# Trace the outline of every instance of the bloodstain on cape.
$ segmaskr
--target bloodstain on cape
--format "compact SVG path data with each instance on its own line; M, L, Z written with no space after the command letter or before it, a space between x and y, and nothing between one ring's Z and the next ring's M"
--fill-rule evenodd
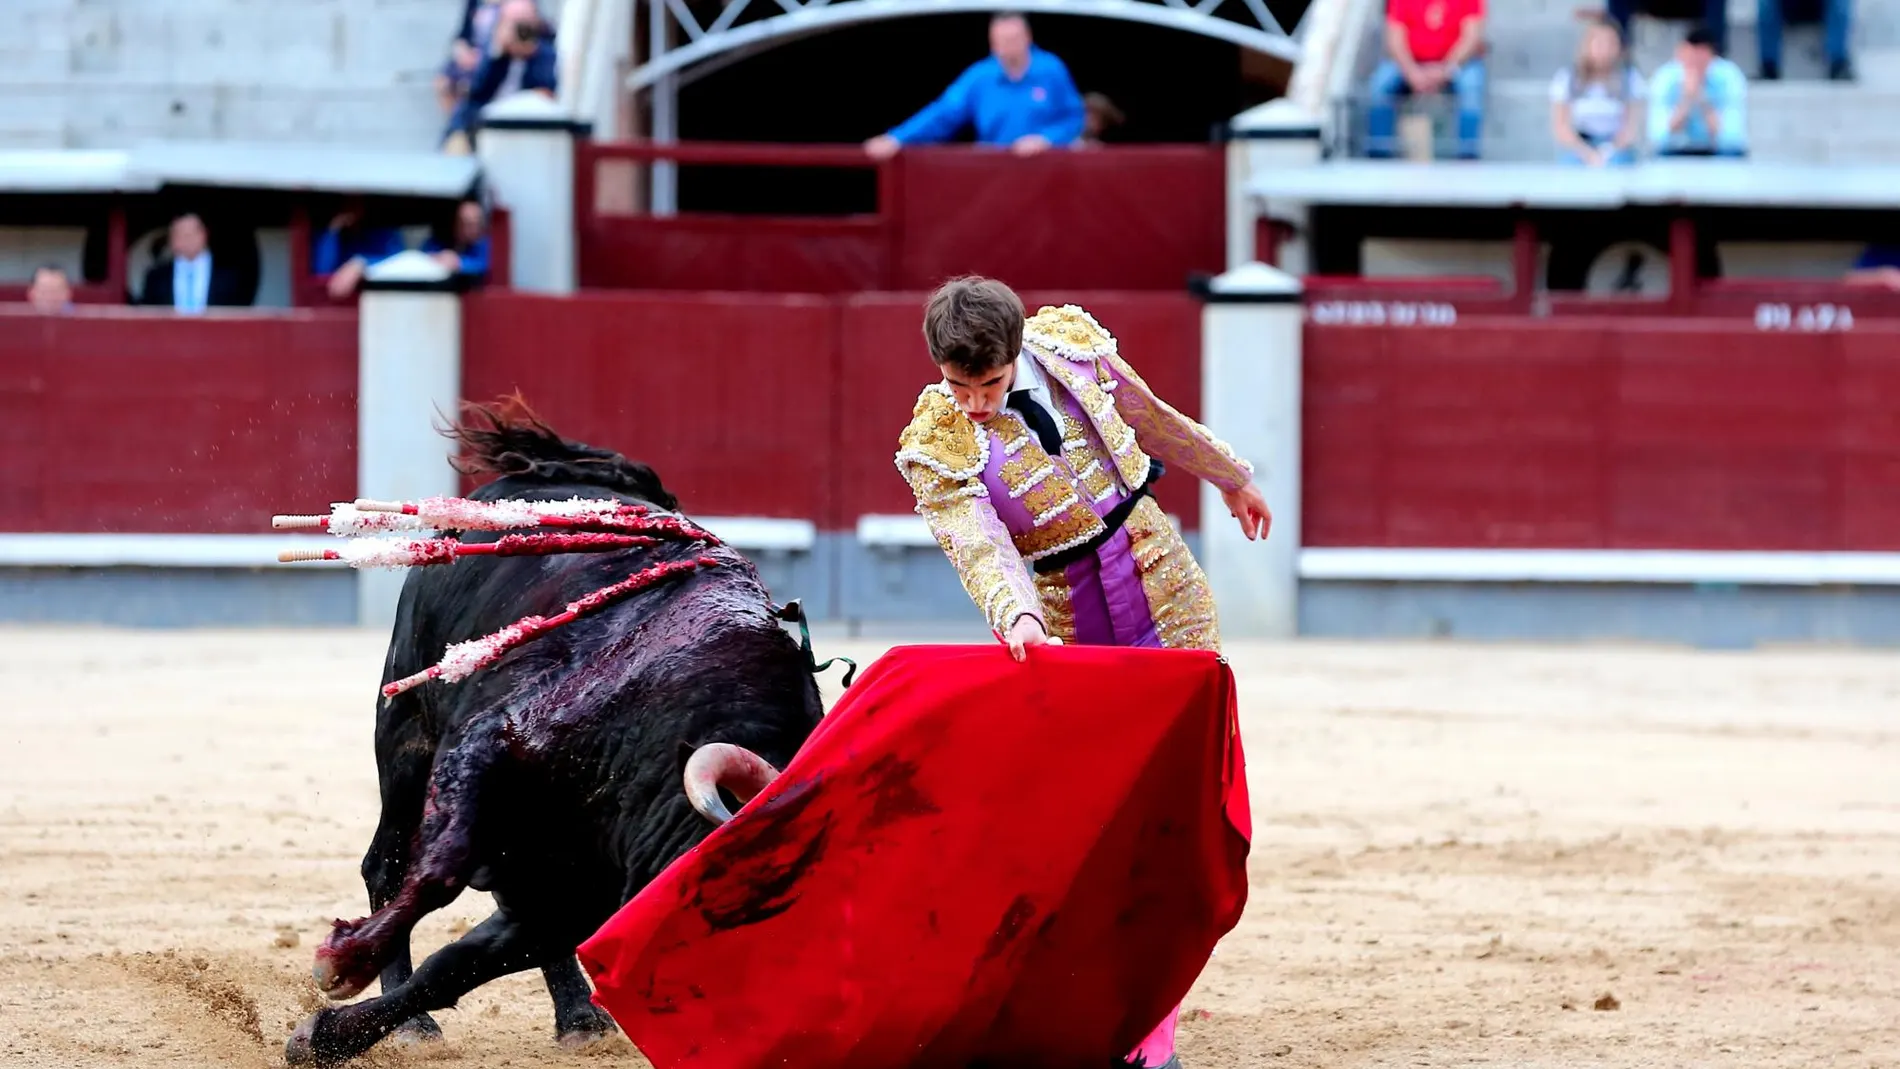
M1219 939L1238 922L1245 902L1250 820L1232 674L1224 660L1208 652L1071 646L1031 648L1028 664L1015 663L1001 646L898 647L867 669L773 785L629 902L578 951L605 1008L657 1069L921 1069L965 1066L1105 1069L1131 1050L1187 993Z

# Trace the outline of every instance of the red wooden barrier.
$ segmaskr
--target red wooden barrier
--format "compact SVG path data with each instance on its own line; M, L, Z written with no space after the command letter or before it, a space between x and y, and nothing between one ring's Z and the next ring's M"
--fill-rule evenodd
M747 294L594 294L566 300L490 292L470 296L465 304L465 394L481 400L517 390L561 431L650 463L689 510L706 515L743 515L810 519L826 530L851 530L862 513L909 513L913 503L891 460L920 388L936 378L921 339L923 293L869 295L845 299ZM1185 294L1042 294L1024 293L1029 306L1070 301L1088 306L1113 333L1146 381L1190 415L1199 412L1199 305ZM1157 497L1192 528L1198 516L1192 481L1183 473L1162 481Z
M578 256L583 287L826 293L928 289L954 274L979 273L1004 278L1017 287L1179 291L1193 271L1219 271L1224 263L1224 154L1219 146L1135 146L1047 153L1030 159L969 147L918 147L878 165L854 147L579 142L576 151ZM816 167L877 170L877 208L871 215L786 217L700 213L660 217L602 211L602 162L647 165L657 159L696 165ZM617 178L630 184L633 174L623 165Z
M128 310L87 310L64 316L39 316L0 311L0 532L144 532L268 534L272 511L318 508L354 496L357 326L353 312L185 317Z
M1313 546L1864 550L1900 548L1900 509L1892 504L1900 473L1900 419L1890 415L1900 382L1891 354L1900 330L1877 328L1842 334L1776 334L1690 321L1630 320L1585 322L1497 318L1462 322L1457 330L1308 326L1305 351L1304 542Z
M652 466L688 510L703 515L740 515L824 520L834 515L832 453L837 412L839 313L835 302L816 297L746 294L596 294L564 299L486 290L464 300L464 395L482 401L517 390L563 434L616 450Z

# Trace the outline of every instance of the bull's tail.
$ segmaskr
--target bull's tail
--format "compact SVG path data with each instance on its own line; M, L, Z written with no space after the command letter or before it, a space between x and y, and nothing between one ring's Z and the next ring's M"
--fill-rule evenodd
M494 474L537 482L592 485L635 496L663 509L676 510L679 504L651 468L616 452L563 438L530 409L518 392L488 404L464 403L460 420L442 432L459 444L460 453L453 466L467 475Z

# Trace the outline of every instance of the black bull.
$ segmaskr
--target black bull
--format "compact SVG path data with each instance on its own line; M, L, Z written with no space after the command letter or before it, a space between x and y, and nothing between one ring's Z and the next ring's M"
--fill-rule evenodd
M333 999L352 998L380 974L381 996L316 1012L298 1027L285 1048L291 1063L333 1063L352 1058L395 1030L411 1040L440 1037L427 1011L454 1006L459 997L500 975L541 968L555 1006L556 1035L564 1045L584 1045L613 1032L612 1022L594 1006L575 949L643 886L729 815L719 789L742 801L792 758L823 715L807 653L784 631L753 566L730 548L663 541L650 548L542 557L482 558L412 570L402 592L382 680L400 679L433 664L449 644L485 636L530 614L554 615L570 601L656 562L706 554L720 563L652 587L553 631L459 683L432 683L379 702L375 734L382 816L362 865L372 916L338 926L317 954L316 978ZM479 409L454 432L472 469L501 473L472 497L542 500L613 497L671 511L678 504L649 469L612 453L563 440L538 422ZM454 900L466 887L491 892L498 908L487 920L413 967L409 940L418 919Z

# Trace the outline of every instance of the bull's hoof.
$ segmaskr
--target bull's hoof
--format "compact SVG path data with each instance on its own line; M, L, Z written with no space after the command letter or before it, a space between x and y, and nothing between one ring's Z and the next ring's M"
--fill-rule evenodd
M402 1047L413 1047L442 1042L445 1037L438 1024L428 1014L418 1014L402 1024L392 1033L386 1042Z
M297 1026L287 1041L285 1047L285 1061L289 1066L313 1066L323 1064L319 1059L315 1043L315 1034L323 1012L319 1011L307 1018Z
M575 1018L557 1029L557 1042L563 1049L579 1052L592 1051L613 1040L618 1033L618 1029L610 1016L594 1007L588 1006L584 1012L576 1013Z

